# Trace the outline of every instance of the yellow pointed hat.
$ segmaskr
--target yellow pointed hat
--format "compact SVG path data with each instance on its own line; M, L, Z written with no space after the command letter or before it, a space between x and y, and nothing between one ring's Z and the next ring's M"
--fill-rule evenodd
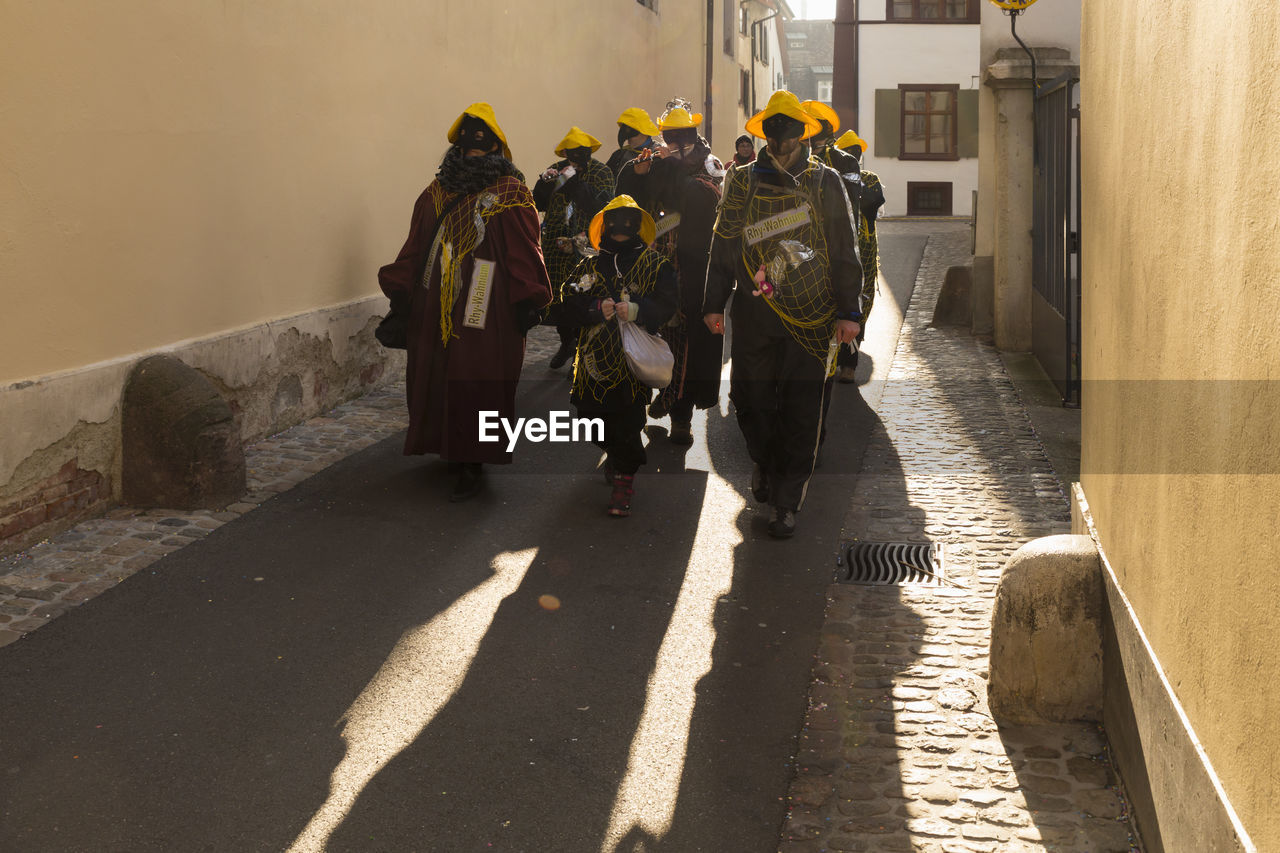
M864 152L868 149L868 144L865 140L858 136L856 132L852 130L847 130L835 142L836 147L842 150L847 150L855 145L860 147L861 151Z
M573 126L565 137L557 146L554 153L562 158L567 156L565 152L570 149L581 147L588 147L593 153L603 145L599 140L587 133L577 126Z
M755 137L766 139L762 126L765 119L779 114L788 116L804 124L805 130L801 138L805 139L822 130L819 122L803 110L797 97L791 92L784 90L777 90L771 96L764 110L756 114L746 122L745 129Z
M830 124L833 133L839 131L840 125L840 120L838 114L828 104L815 100L807 100L801 103L801 108L812 117Z
M625 207L639 210L642 215L640 235L646 245L651 245L656 237L656 226L650 214L642 209L629 194L621 194L612 199L603 209L594 216L589 226L588 233L592 246L598 249L602 238L604 217L607 212Z
M697 128L702 122L704 116L700 113L691 113L682 107L675 107L661 114L658 121L658 125L661 130L692 128Z
M623 111L617 119L618 125L625 125L649 136L655 136L659 133L659 129L645 109L637 107L632 107Z
M461 124L464 118L469 115L480 119L492 130L502 143L503 155L509 160L513 159L504 133L498 124L492 106L485 102L476 102L469 106L458 117L450 128L447 139L451 143L455 143L459 140Z

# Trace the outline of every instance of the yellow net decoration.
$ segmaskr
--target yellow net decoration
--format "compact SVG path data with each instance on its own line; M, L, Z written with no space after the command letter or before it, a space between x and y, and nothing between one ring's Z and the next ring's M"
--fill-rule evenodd
M859 231L858 238L860 259L863 267L862 310L864 318L869 317L877 293L878 281L878 233L872 229L871 224L865 217L859 216ZM864 171L862 175L864 186L869 190L880 186L879 178L875 173Z
M586 231L596 211L580 210L578 205L569 201L564 192L553 192L543 220L541 242L544 258L548 271L554 299L558 302L561 285L567 280L582 257L577 250L565 252L557 247L556 240L559 236L571 238ZM591 158L579 179L587 184L594 195L612 198L614 183L612 172L604 165Z
M506 210L523 206L534 208L532 196L527 187L513 178L507 178L487 189L476 194L474 200L468 200L449 211L439 229L424 274L424 281L429 279L437 252L440 260L440 303L441 309L440 328L443 345L447 347L453 333L453 310L460 288L462 259L471 254L483 241L486 223L493 216ZM432 185L432 200L437 217L452 196L437 183Z
M580 333L578 351L573 370L573 393L579 399L591 399L601 403L609 391L624 383L629 385L633 397L648 397L648 388L637 380L629 369L623 352L621 336L617 321L584 327ZM621 279L621 288L633 298L645 296L653 291L663 264L668 263L662 255L652 250L645 250ZM611 294L597 270L597 264L613 264L607 255L582 260L564 286L566 290L590 294L597 298L609 298Z
M819 193L823 167L813 164L797 178L796 189L752 182L749 167L730 170L715 227L715 235L725 239L741 238L742 262L748 282L764 267L766 280L776 288L766 304L779 316L788 332L800 346L833 369L832 351L836 307L830 284L828 251L822 226ZM737 298L758 298L744 291L741 282Z

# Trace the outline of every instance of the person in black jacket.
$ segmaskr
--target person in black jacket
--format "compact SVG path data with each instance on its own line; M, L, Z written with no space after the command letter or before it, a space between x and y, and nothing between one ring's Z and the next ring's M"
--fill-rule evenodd
M654 137L658 135L659 129L647 112L640 107L632 107L623 111L617 119L618 129L618 149L612 153L606 164L616 180L624 165L633 160L644 150L651 150L657 146Z
M730 396L754 466L752 491L757 500L773 506L769 534L777 538L792 537L815 462L821 427L824 380L834 371L835 347L854 340L860 329L860 267L853 216L840 175L808 156L803 140L821 128L792 93L780 90L772 95L765 109L748 120L746 130L768 142L753 164L729 169L714 232L703 307L705 324L716 335L724 332L725 306L732 294L732 370Z
M599 140L575 126L556 147L555 154L562 158L543 171L532 190L537 210L544 213L541 229L541 246L555 299L548 312L548 322L556 326L561 343L549 366L553 369L561 367L572 357L577 336L577 328L563 319L558 296L561 286L587 249L586 229L592 218L613 196L613 177L607 167L591 155L602 146Z
M618 195L591 221L590 240L600 253L581 262L561 288L565 314L581 328L570 398L582 417L598 417L604 422L603 440L595 442L607 452L606 477L613 487L608 513L622 518L630 514L636 473L647 457L642 437L652 390L635 377L623 353L622 326L634 322L653 334L670 319L676 308L676 282L673 267L661 254L647 247L654 238L654 221L627 195Z
M864 316L863 327L855 343L861 345L878 289L878 242L876 226L880 210L886 202L881 181L876 173L862 168L862 158L868 146L867 142L850 129L840 136L834 143L835 147L855 158L858 165L861 182L858 215L859 254L863 269L862 308ZM850 363L841 363L837 376L837 381L847 384L855 381L854 370L857 364L858 349L854 349Z
M694 408L711 408L718 404L724 339L711 333L701 321L703 292L723 168L698 130L703 117L682 106L673 106L658 119L664 143L650 155L644 154L624 166L618 180L618 192L631 195L656 221L657 240L654 247L674 262L680 291L679 312L662 331L675 356L672 384L658 394L648 413L654 418L671 417L669 440L678 445L692 445L692 415Z

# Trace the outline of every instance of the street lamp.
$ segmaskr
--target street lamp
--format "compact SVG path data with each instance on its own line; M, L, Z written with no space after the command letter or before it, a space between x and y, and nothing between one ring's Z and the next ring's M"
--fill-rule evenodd
M1034 4L1037 0L989 0L995 5L1001 8L1011 19L1011 35L1027 54L1030 59L1032 73L1033 91L1038 91L1038 79L1036 71L1036 62L1034 54L1026 45L1016 33L1016 22L1018 15Z

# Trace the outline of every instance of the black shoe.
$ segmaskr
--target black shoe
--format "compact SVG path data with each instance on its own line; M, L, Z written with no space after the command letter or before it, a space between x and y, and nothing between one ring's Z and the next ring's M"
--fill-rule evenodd
M794 534L796 525L795 511L779 507L774 507L774 519L769 523L768 532L771 537L781 539L789 538Z
M468 500L478 494L481 489L483 481L481 463L463 463L462 467L449 498L450 502L460 502Z
M563 366L574 354L576 348L574 344L568 343L562 343L548 365L550 369L557 369Z
M679 423L673 421L669 434L669 440L674 444L684 446L692 445L693 441L690 422Z
M669 406L663 402L664 396L660 393L657 398L649 405L648 410L649 417L655 419L661 419L665 417L669 414L670 410Z
M770 486L768 477L763 468L757 463L753 470L751 487L753 495L758 502L765 503L769 501Z

